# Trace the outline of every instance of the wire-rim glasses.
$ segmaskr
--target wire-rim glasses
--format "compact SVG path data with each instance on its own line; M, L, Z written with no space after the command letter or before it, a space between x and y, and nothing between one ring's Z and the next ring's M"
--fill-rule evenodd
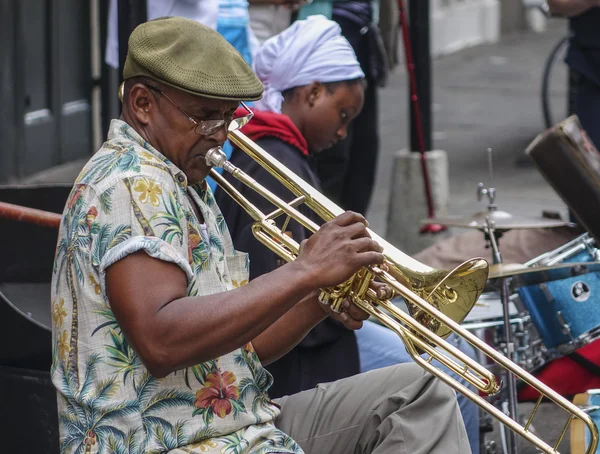
M197 120L195 119L181 108L167 95L160 89L150 85L145 85L150 89L163 95L168 100L193 123L195 124L194 130L196 134L201 135L209 136L214 134L224 127L229 131L237 130L247 124L252 118L254 114L243 102L240 103L247 113L243 116L235 118L229 118L214 120Z

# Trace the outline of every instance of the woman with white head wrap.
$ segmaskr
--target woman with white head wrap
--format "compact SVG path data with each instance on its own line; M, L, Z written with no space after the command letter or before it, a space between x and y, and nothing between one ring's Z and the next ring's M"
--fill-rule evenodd
M265 87L263 98L256 105L259 109L280 113L283 100L282 93L292 88L308 85L314 82L326 83L362 79L364 76L351 45L341 34L341 30L338 24L321 16L311 16L305 20L296 22L280 34L266 41L255 56L254 71Z
M348 124L361 111L364 100L363 73L350 44L342 35L338 24L321 16L312 16L305 20L297 22L281 33L266 41L255 54L254 67L255 72L265 87L264 98L255 104L258 112L277 114L285 117L269 116L270 122L291 121L291 129L298 133L312 152L324 149L346 137ZM257 116L245 132L252 135L263 119Z

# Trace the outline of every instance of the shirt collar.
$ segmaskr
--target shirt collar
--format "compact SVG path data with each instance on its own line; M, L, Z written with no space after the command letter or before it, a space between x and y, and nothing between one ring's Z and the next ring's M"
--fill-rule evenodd
M183 171L174 164L166 157L145 140L133 127L124 121L116 119L113 119L110 124L108 135L108 140L127 140L135 142L155 157L165 163L174 179L182 188L186 189L188 185L187 178ZM205 180L193 186L203 200L210 196L210 191L207 191L208 186Z

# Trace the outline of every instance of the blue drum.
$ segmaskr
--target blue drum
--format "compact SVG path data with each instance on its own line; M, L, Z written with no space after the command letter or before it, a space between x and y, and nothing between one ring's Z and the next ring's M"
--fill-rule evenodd
M582 264L580 272L570 277L562 275L557 279L552 274L553 269L548 272L548 280L542 284L522 286L518 289L518 293L541 337L546 347L553 353L566 354L600 337L600 273L598 269L598 252L592 239L586 234L570 243L531 262L526 265L549 267L574 263ZM563 267L561 271L567 270L572 273L578 268ZM587 268L596 271L586 272Z

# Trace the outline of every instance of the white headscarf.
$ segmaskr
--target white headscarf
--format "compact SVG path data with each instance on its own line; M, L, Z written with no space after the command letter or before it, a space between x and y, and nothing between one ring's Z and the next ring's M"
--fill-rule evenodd
M310 16L305 20L297 21L281 33L267 40L257 52L254 61L254 71L265 87L262 99L255 104L257 109L280 113L283 100L282 92L288 89L317 82L325 83L356 79L364 76L351 45L341 34L341 29L338 24L320 15Z

